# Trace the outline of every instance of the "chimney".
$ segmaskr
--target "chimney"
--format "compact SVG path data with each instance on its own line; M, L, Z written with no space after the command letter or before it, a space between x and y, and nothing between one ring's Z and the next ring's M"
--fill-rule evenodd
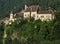
M28 7L27 4L26 6L25 4L25 11Z

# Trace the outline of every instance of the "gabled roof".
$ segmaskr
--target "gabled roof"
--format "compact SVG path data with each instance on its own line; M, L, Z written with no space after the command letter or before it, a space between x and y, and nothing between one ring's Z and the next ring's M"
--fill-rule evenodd
M16 18L23 17L25 11L26 12L31 12L29 11L33 12L37 12L37 14L52 14L52 10L38 10L39 8L39 6L33 5L28 7L27 6L26 10L20 11L22 12L16 13L15 19Z
M29 7L24 11L27 12L31 12L29 11L33 12L38 10L38 6L34 5L33 5Z
M51 14L53 12L51 11L46 10L44 11L38 11L37 14Z
M16 16L13 18L16 18L23 17L23 13L19 12L21 13L16 13Z
M31 5L33 6L29 6L24 12L31 12L29 11L34 12L36 11L38 15L39 14L51 14L53 12L50 10L39 10L38 11L39 7L38 5Z

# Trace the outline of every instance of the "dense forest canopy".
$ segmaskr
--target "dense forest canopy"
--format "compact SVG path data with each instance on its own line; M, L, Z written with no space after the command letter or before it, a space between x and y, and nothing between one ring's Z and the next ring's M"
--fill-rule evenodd
M52 20L54 21L43 21L43 23L40 19L38 20L34 20L33 18L29 20L27 19L19 19L15 20L15 22L10 25L4 25L4 24L2 21L0 24L0 43L2 44L4 42L2 41L3 39L5 44L60 44L60 20L56 20L59 19L59 18L58 16L57 19ZM4 38L2 37L5 35L4 31L5 31L7 36Z
M52 9L57 11L55 13L54 11L55 19L51 21L43 21L43 23L40 19L35 21L34 19L28 19L30 20L26 19L19 19L19 17L16 21L15 19L15 22L10 25L6 25L2 22L0 22L0 44L60 44L60 0L0 0L0 18L3 17L4 17L8 16L11 10L13 9L15 14L15 12L17 12L21 11L25 4L29 6L32 5L40 5L38 6L42 8L40 9L47 9L49 7L54 8ZM6 34L6 37L3 36Z
M60 8L60 0L0 0L0 18L1 16L5 16L9 15L10 12L13 8L14 12L18 12L19 11L23 8L24 8L24 5L27 4L28 6L33 5L38 5L42 7L42 8L46 8L50 7L56 10L59 10Z

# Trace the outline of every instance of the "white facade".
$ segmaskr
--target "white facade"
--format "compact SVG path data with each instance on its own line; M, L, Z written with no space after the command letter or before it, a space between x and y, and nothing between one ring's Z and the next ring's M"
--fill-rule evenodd
M43 21L46 20L52 20L52 14L37 14L37 17L35 17L35 20L38 20L39 19Z
M37 8L35 8L36 6L31 6L31 7L28 7L25 5L25 10L28 10L28 11L25 11L23 12L24 13L23 16L24 18L30 18L30 17L33 17L36 20L40 19L41 21L44 21L44 20L51 20L54 19L54 15L52 15L52 11L48 11L48 10L47 11L42 11L43 13L37 13L37 11L35 9ZM33 9L31 7L33 7ZM29 10L29 8L31 9ZM32 10L31 12L30 10ZM27 8L28 8L28 9ZM34 10L35 10L35 11Z
M31 17L35 17L34 18L37 16L37 12L31 12Z
M52 20L52 17L54 20L54 16L51 14L37 14L37 12L31 12L31 17L32 17L36 20L40 19L40 20L44 21L45 20ZM24 18L30 18L30 12L24 12L24 16L23 14Z
M33 6L29 7L26 5L25 4L25 8L21 13L23 13L23 15L22 15L24 19L28 18L32 18L32 17L36 20L40 19L41 21L50 20L54 19L54 14L53 16L52 11L47 11L49 10L45 11L38 11L37 7L38 8L39 7ZM12 19L13 23L16 18L14 18L12 17L17 15L13 15L13 13L11 11L10 18L10 22ZM22 14L18 14L20 15ZM40 12L40 13L39 14L39 12Z
M24 12L23 18L24 17L25 18L29 18L30 16L30 12Z
M11 11L10 15L10 19L13 19L13 13Z

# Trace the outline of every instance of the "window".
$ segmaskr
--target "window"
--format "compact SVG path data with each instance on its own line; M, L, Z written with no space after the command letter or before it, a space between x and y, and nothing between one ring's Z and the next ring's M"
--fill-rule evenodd
M28 15L29 17L29 14Z
M38 16L37 17L38 19Z
M35 14L33 14L33 17L35 17Z
M51 18L49 17L51 16L46 16L47 19Z
M41 18L44 18L44 16L41 16Z
M25 15L26 17L26 14Z

